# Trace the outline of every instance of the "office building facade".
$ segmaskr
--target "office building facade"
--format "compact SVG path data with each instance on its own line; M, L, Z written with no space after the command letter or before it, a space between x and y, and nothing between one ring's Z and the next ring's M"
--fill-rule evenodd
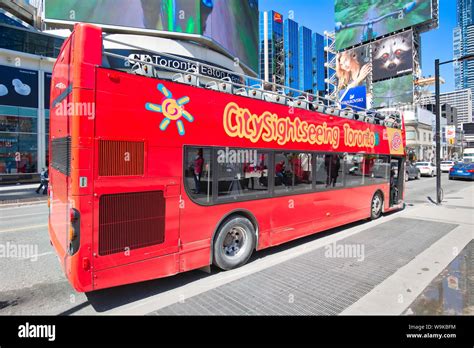
M458 58L470 54L474 54L474 0L457 0L457 13L456 17L457 23L453 31L453 42L454 58ZM455 86L456 90L462 90L467 88L471 88L471 93L474 93L474 60L467 60L454 64Z
M285 62L285 86L295 89L299 89L299 66L298 68L299 60L299 37L298 33L299 29L298 23L293 20L289 19L284 19L284 40ZM290 95L295 94L290 91Z
M260 12L259 33L259 78L266 81L283 85L285 84L285 55L283 43L283 16L275 11L267 11L265 12Z
M38 173L48 165L49 116L51 73L55 59L58 55L63 42L63 38L45 34L35 29L33 20L36 16L35 7L21 7L22 19L9 12L9 6L0 9L0 184L4 184L20 182L37 181L39 177ZM25 22L28 18L28 13L32 14L30 23Z
M282 15L274 11L260 12L260 22L259 69L259 78L270 83L275 83L322 96L325 90L325 62L324 37L317 33L313 33L309 28L302 26L292 19L284 19Z
M457 109L456 127L461 128L463 123L468 123L473 122L473 110L472 91L469 87L465 89L442 93L440 95L440 105L447 104ZM434 105L435 101L434 95L432 95L422 99L421 102L422 105Z
M298 39L299 49L299 60L298 64L299 72L299 89L308 92L313 93L313 64L312 57L313 59L312 38L312 31L308 28L301 26L299 29L299 35Z

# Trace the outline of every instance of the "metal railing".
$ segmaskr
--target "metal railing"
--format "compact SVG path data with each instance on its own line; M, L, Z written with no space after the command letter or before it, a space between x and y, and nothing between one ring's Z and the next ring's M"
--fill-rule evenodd
M310 93L250 76L237 72L224 69L208 64L167 53L160 52L109 38L104 34L103 40L142 51L171 59L190 63L195 69L183 70L121 55L116 53L107 52L104 47L103 55L123 60L128 63L134 62L144 66L150 66L177 74L171 79L175 82L181 82L201 87L253 98L304 109L369 123L380 124L390 127L400 128L401 124L400 116L395 114L387 115L371 110L340 102L344 109L336 107L333 100ZM240 77L240 83L233 81L228 77L217 79L200 73L202 66L228 75ZM210 80L205 85L201 85L199 79ZM218 86L231 87L223 90ZM192 75L195 79L189 78Z

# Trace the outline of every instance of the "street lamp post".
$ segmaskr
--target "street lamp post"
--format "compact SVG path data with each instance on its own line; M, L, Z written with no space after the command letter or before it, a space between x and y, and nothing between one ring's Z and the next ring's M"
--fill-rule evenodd
M468 54L468 55L457 58L449 61L441 62L437 58L435 61L435 100L436 132L435 136L436 138L436 195L437 199L436 203L440 205L442 200L441 181L441 170L440 166L441 148L441 131L440 127L441 122L440 101L440 77L439 75L440 65L474 59L474 54Z

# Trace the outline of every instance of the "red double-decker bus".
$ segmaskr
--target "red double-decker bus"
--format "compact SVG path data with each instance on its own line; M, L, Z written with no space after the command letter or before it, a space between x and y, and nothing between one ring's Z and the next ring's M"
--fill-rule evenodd
M379 124L357 120L355 113L340 113L308 99L304 94L291 98L282 94L247 86L242 81L235 86L228 80L199 84L199 73L182 74L172 80L146 77L101 66L104 54L102 29L79 23L64 45L53 70L51 98L50 135L50 165L49 234L65 274L75 289L84 292L163 277L212 265L227 270L243 265L254 251L277 245L304 236L363 219L379 217L382 213L402 207L405 140L403 127L394 128Z

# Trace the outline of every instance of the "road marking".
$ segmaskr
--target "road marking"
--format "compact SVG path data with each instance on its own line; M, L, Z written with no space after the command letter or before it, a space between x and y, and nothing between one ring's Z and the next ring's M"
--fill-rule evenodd
M35 255L28 257L22 258L20 258L24 260L28 259L31 259L40 257L53 254L53 252L47 252L43 253Z
M14 229L0 230L0 233L5 233L18 231L32 229L37 228L46 227L49 225L47 224L42 224L40 225L33 225L17 228Z
M44 201L32 201L30 202L16 203L0 204L0 211L13 209L24 208L39 206L42 207L40 206L46 205L47 201L46 200Z
M25 214L21 215L5 216L0 216L0 219L12 218L21 217L29 216L40 215L47 215L47 212L43 212L39 213Z

